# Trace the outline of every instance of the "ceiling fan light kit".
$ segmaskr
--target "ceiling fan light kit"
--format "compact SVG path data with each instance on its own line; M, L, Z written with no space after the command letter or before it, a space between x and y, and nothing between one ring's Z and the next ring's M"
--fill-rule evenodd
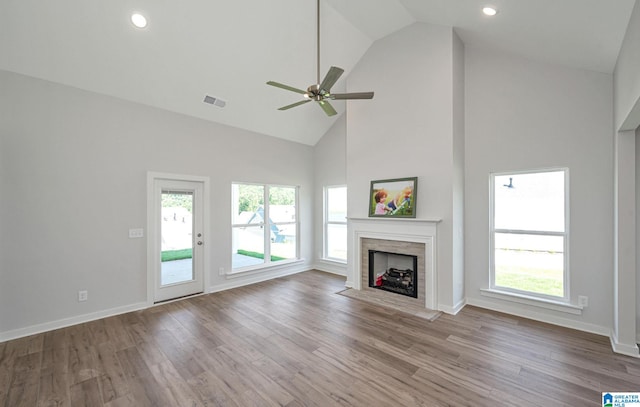
M287 110L315 100L323 110L327 116L333 116L338 114L328 100L372 99L375 92L363 92L335 94L331 94L331 88L338 80L345 71L341 68L332 66L327 73L321 83L320 80L320 0L317 1L317 83L309 86L306 91L273 81L268 81L266 84L303 95L304 100L280 108L277 110Z

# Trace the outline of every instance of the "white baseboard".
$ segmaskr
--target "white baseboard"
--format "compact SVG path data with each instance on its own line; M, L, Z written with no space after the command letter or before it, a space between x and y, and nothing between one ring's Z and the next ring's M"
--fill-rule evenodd
M347 275L347 265L343 263L334 262L330 261L325 261L321 259L317 260L313 267L318 270L321 271L346 277Z
M62 319L26 327L4 332L0 332L0 342L3 342L28 336L66 327L92 321L99 319L122 314L147 308L148 304L144 302L133 304L109 309L95 312Z
M610 332L610 339L612 348L614 352L637 358L640 358L640 351L637 344L624 344L619 342L617 337L613 329Z
M508 302L498 304L492 301L481 298L466 298L467 305L475 306L487 309L538 321L591 333L603 336L610 336L610 328L593 324L583 322L570 319L545 313L541 313L531 309L526 309L515 306Z
M314 269L310 266L289 268L268 272L257 273L245 276L248 278L238 279L230 279L223 283L212 286L208 289L207 293L213 293L227 290L244 286L278 278L303 272Z
M438 310L448 314L455 315L459 313L467 304L466 299L463 299L452 307L444 305L439 304L438 306Z
M146 302L141 302L128 305L95 312L62 319L17 329L4 332L0 332L0 343L3 342L70 326L92 321L99 319L113 316L144 309L154 305ZM242 279L230 279L225 283L210 287L207 292L216 292L277 278L310 270L313 268L305 264L297 267L291 267L270 272L257 273Z

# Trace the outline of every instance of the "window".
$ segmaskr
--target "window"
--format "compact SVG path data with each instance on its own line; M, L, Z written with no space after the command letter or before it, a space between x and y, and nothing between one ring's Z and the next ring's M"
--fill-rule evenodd
M498 289L526 294L543 298L568 300L567 274L568 208L567 189L568 169L503 174L495 174L491 175L492 205L492 225L491 286Z
M346 262L347 258L347 189L345 186L325 187L324 218L324 252L323 256L325 259Z
M246 268L256 268L287 260L293 260L298 258L298 223L296 210L298 197L298 187L232 183L232 266L234 270Z

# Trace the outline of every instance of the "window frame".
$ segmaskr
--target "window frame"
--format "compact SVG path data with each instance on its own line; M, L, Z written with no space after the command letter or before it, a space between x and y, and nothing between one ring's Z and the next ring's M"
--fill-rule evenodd
M234 245L234 229L238 228L255 227L261 227L263 231L264 250L263 263L233 268L233 259L231 259L231 270L228 274L234 274L242 272L266 269L286 264L296 263L300 261L300 224L299 211L300 187L296 185L270 184L232 181L231 186L231 232L232 248ZM250 185L263 187L264 216L262 222L245 224L239 223L234 223L235 212L237 208L234 191L235 185ZM270 222L270 217L269 213L270 209L269 192L271 188L290 188L295 190L295 221L287 222ZM295 239L295 258L276 261L271 260L271 225L295 225L296 236Z
M569 303L570 299L570 252L569 244L570 226L570 196L569 169L565 167L538 168L537 169L499 172L490 173L489 180L489 187L490 191L489 196L489 246L490 289L495 291L548 301L552 301L564 303ZM564 228L563 232L516 229L503 229L495 227L495 212L496 208L495 181L495 177L514 175L514 176L546 173L563 172L564 176ZM495 237L497 233L504 234L521 234L543 236L550 236L563 237L563 296L557 296L536 292L521 290L514 288L496 285L495 256Z
M330 221L328 212L329 208L329 190L331 189L344 188L348 197L347 185L331 185L329 186L325 186L323 190L323 252L322 258L325 260L345 264L347 263L347 258L343 259L329 256L328 251L328 231L329 225L344 225L346 229L348 223L346 215L344 221ZM345 250L349 250L346 247Z

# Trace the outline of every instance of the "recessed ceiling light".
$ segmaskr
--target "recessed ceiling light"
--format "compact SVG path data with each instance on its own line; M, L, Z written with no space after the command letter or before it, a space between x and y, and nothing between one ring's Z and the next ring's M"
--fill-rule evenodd
M132 23L138 28L145 28L147 25L147 19L142 15L138 13L134 13L133 15L132 13L131 19Z
M482 11L485 15L490 16L495 16L498 12L498 10L496 8L487 6L482 9Z

